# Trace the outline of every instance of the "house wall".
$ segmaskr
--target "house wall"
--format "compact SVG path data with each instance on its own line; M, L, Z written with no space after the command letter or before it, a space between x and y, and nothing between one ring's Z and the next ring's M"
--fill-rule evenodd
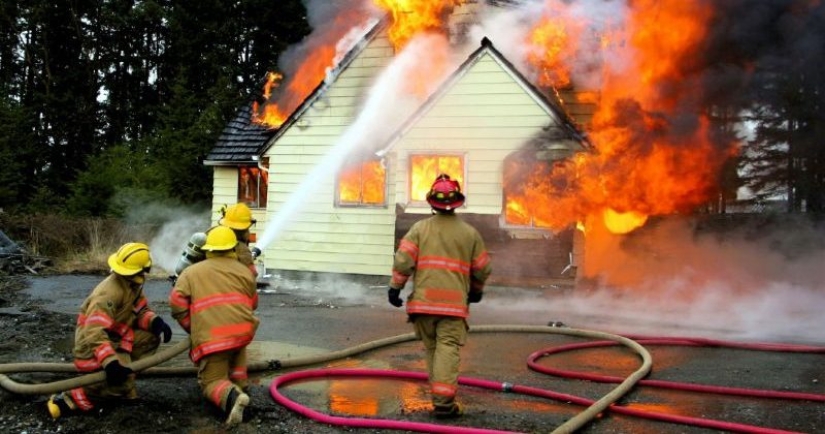
M462 72L444 93L426 109L391 147L386 155L387 179L387 206L370 208L335 208L335 168L324 166L328 156L356 118L376 76L393 58L393 49L383 36L372 41L309 108L270 145L266 153L270 163L268 204L269 222L282 218L278 213L288 212L287 221L265 248L263 259L267 269L386 276L390 274L398 230L411 220L405 216L430 214L427 204L411 204L409 197L409 157L417 153L462 154L465 158L464 190L468 199L459 211L491 228L499 227L503 203L503 161L549 124L559 120L515 75L488 52ZM545 231L531 242L515 236L505 230L490 229L490 246L500 253L497 269L513 271L511 275L524 274L524 266L517 261L507 266L508 251L535 252L538 259L526 263L532 264L566 250L555 240L548 240ZM554 262L552 266L544 265L534 273L538 277L559 272L562 267ZM534 247L521 246L532 242Z
M393 172L396 178L390 200L403 206L408 213L429 213L430 209L426 204L414 204L409 202L409 156L418 153L461 154L465 156L465 181L462 188L467 198L459 212L501 215L503 202L503 163L506 157L521 147L524 143L552 121L553 117L490 55L485 55L475 63L393 147Z
M335 169L325 167L326 157L353 121L374 78L393 57L393 50L386 38L379 37L372 40L357 57L342 72L318 100L270 146L266 154L270 162L269 190L267 210L271 222L279 212L289 212L288 221L265 249L263 258L268 269L376 275L385 275L390 272L394 238L394 214L392 206L372 208L335 208ZM300 198L298 206L293 209L294 198Z
M465 156L465 182L462 186L467 198L464 206L457 211L481 233L491 257L494 271L488 283L495 285L541 286L569 280L570 275L561 275L569 261L568 255L572 248L571 231L551 235L548 231L519 228L506 228L502 223L504 160L511 154L523 148L524 144L548 125L556 122L556 118L526 90L514 76L488 53L479 59L394 145L390 154L395 181L391 199L404 210L396 218L396 239L402 237L414 222L426 217L430 212L429 205L409 203L409 157L415 153L460 154Z

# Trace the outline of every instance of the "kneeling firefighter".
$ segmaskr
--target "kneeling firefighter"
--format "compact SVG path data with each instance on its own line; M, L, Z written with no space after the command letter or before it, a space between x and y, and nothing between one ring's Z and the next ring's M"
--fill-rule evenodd
M189 335L191 343L190 358L198 367L198 381L204 397L225 413L227 426L242 423L244 410L251 400L247 392L249 386L246 348L253 339L260 320L254 314L258 304L255 278L235 259L236 236L228 227L217 227L210 231L203 249L206 253L206 259L190 266L180 275L169 297L172 316Z
M137 398L135 375L129 366L131 362L147 357L155 353L161 342L169 342L173 333L170 326L151 309L143 291L143 285L152 265L149 249L146 244L134 242L125 244L107 259L111 274L94 288L82 304L77 321L73 351L75 368L80 372L88 373L103 370L106 375L106 381L75 389L51 396L47 403L48 412L56 419L76 411L89 412L100 401L113 399L130 400Z
M251 210L245 203L239 203L234 205L221 207L222 218L218 220L218 226L214 226L205 232L194 233L191 237L175 268L175 275L171 279L176 280L183 270L193 264L199 262L205 258L202 248L210 231L219 226L227 227L233 230L238 241L235 250L238 261L249 268L256 278L258 273L254 260L262 253L257 247L250 249L249 245L250 239L250 228L257 222L252 216Z

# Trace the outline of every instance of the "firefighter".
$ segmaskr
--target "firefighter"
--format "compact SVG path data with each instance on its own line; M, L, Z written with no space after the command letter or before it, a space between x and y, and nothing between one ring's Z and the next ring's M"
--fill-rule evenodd
M253 260L261 253L257 248L250 249L249 245L250 239L250 228L257 222L252 216L251 210L245 203L238 203L222 209L223 216L218 222L219 225L231 228L234 232L238 242L235 248L235 252L239 261L250 269L250 270L256 278L258 273Z
M110 275L97 285L81 306L75 333L74 364L78 371L86 373L102 370L106 372L106 382L73 389L68 392L52 395L47 402L48 411L54 419L77 411L89 411L93 409L97 401L113 398L132 400L137 398L134 372L129 367L131 362L154 354L160 344L161 336L164 344L171 339L172 331L168 324L150 308L143 291L143 285L152 265L150 252L147 244L132 242L123 245L113 254L108 257L108 264L111 269Z
M250 240L250 228L257 222L252 216L251 210L245 203L238 203L231 206L225 206L221 208L222 217L218 220L218 225L210 228L205 232L194 233L191 237L175 268L175 276L169 276L174 281L184 269L192 264L203 260L204 256L201 247L205 241L207 234L216 227L223 226L231 228L235 233L238 243L235 249L238 261L248 267L257 279L258 272L254 262L256 257L262 252L257 248L250 249L248 244Z
M455 209L461 206L465 199L458 182L443 174L437 177L426 197L434 215L414 224L400 242L395 254L388 294L388 302L397 308L403 305L400 293L410 277L414 275L412 292L407 298L406 312L418 338L422 340L426 353L426 358L434 416L438 418L451 418L463 415L463 407L456 399L460 359L460 348L465 344L468 330L469 303L478 303L482 300L484 285L492 270L489 256L482 238L476 229L456 216Z
M238 243L234 232L229 227L219 226L209 231L203 249L206 253L206 259L187 267L180 275L170 295L170 305L173 317L189 335L191 341L190 358L198 367L198 380L203 396L226 414L225 424L232 426L242 422L244 410L251 400L245 392L248 387L248 380L246 347L253 340L259 321L254 315L258 302L255 279L237 259L235 248Z

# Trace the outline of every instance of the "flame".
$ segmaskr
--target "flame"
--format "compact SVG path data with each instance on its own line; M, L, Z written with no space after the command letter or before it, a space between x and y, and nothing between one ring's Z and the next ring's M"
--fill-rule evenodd
M528 33L528 45L530 49L527 55L527 60L541 72L537 79L539 85L548 87L559 88L568 87L571 83L570 71L567 66L575 54L575 45L570 42L580 38L582 28L579 24L566 19L560 12L561 5L548 3L545 9L546 13L535 27Z
M508 200L524 197L519 203L530 203L532 219L542 220L554 229L560 229L591 216L606 218L605 225L616 230L629 230L625 224L616 225L615 219L621 217L643 224L647 216L689 211L706 202L718 191L717 180L723 163L737 152L736 144L714 142L709 120L697 103L695 79L696 58L700 55L713 12L707 3L676 0L637 0L632 3L623 36L603 36L600 43L608 50L616 50L624 61L621 70L613 70L605 63L599 96L600 102L587 132L596 152L579 155L575 161L545 167L542 162L535 162L526 172L535 174L522 190L507 196ZM528 56L532 66L559 81L566 75L556 67L564 64L564 49L558 44L586 45L586 41L575 40L589 35L572 31L577 26L570 23L543 19L531 34L544 36L545 57ZM539 197L553 213L543 220L540 205L533 203ZM547 31L563 25L565 30Z
M410 159L411 173L410 177L411 189L411 201L425 201L433 182L439 174L447 174L463 188L464 184L463 180L464 168L463 158L459 156L441 155L412 155Z
M303 101L317 88L323 83L329 72L341 58L341 51L350 49L340 42L347 41L346 35L363 27L369 18L358 8L342 8L332 22L326 22L321 32L315 32L303 43L299 60L296 65L288 65L289 73L269 72L263 88L264 105L253 103L253 122L273 128L279 128Z
M385 10L391 15L392 21L388 33L390 41L397 52L403 47L416 35L427 32L439 32L444 30L447 15L457 6L463 4L467 0L373 0L376 5Z
M386 171L380 160L371 160L351 165L343 169L339 177L339 201L343 203L349 203L375 205L379 205L383 204L385 200L386 182Z
M392 19L388 31L388 37L396 52L402 51L414 37L424 34L442 35L447 33L447 16L457 6L463 4L467 0L373 0L377 6L388 12ZM413 67L406 71L403 90L409 94L424 99L431 93L438 80L432 78L443 76L449 65L449 53L447 40L439 40L431 39L426 42L426 55Z
M626 212L618 212L612 209L606 209L604 212L604 223L609 231L615 234L623 234L628 233L644 225L648 217L649 216L632 211Z
M254 122L273 127L279 127L298 106L324 79L329 68L333 66L333 61L336 57L337 52L335 46L321 46L309 53L300 65L292 77L282 89L278 96L277 101L265 103L262 113L257 103L253 103ZM274 80L280 83L283 75L269 72L267 82L264 86L264 96L269 100L272 88L280 86L271 84Z
M325 24L322 30L312 40L294 71L288 74L269 73L263 88L264 104L253 103L253 122L273 128L279 128L298 107L327 77L328 72L335 68L342 57L341 50L350 47L339 47L338 43L345 39L345 34L353 29L352 23L364 22L365 18L357 8L343 8L335 17L334 23ZM447 17L454 7L463 4L467 0L373 0L376 5L387 11L392 19L388 31L388 36L397 53L415 36L425 33L446 33ZM431 78L441 76L448 67L448 53L445 46L428 48L427 58L407 73L405 92L423 98L428 96L435 84ZM273 93L274 88L279 92Z

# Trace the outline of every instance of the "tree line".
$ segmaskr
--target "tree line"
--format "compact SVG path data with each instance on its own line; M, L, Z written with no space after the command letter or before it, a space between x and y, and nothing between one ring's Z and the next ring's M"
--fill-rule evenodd
M208 203L211 197L211 171L201 163L227 122L248 99L260 93L266 72L277 70L278 55L309 33L305 8L300 0L263 1L181 0L120 0L24 1L0 0L0 207L6 211L52 212L78 216L119 216L132 204L155 200L187 204Z

